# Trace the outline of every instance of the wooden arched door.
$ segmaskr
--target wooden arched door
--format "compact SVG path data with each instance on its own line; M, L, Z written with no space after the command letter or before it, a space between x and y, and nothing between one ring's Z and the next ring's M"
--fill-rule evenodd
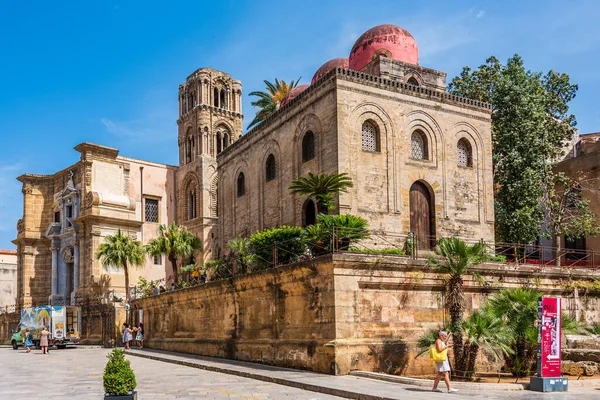
M414 233L418 249L429 249L435 245L435 224L434 203L432 194L424 183L417 181L411 186L409 199L410 205L410 231Z

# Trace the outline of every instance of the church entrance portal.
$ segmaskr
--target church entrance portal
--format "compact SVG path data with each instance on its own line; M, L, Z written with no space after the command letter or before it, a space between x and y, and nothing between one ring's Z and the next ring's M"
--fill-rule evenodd
M410 188L410 231L414 233L417 249L431 249L435 244L435 220L433 196L425 184L417 180Z

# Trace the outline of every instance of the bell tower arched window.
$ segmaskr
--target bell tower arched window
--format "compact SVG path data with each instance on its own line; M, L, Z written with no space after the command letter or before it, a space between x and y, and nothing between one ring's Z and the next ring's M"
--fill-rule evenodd
M220 107L222 108L226 108L226 93L224 89L222 89L220 93Z
M369 121L365 121L362 126L362 150L370 152L380 152L379 133L377 128L373 122Z
M222 150L222 137L221 132L217 132L217 136L216 141L217 141L216 146L217 144L217 149L216 151L218 155Z
M411 140L411 158L419 160L429 160L428 149L428 144L426 135L420 130L417 130L412 133Z
M312 160L315 156L315 140L314 135L312 131L307 131L304 136L302 142L302 161L305 162Z
M277 171L276 170L276 165L275 158L273 154L270 154L267 158L265 166L266 177L266 181L268 182L275 179Z
M462 167L469 168L473 166L472 155L472 147L470 143L465 137L459 140L457 147L457 166Z
M187 206L187 213L188 211L187 219L189 220L193 219L197 217L197 198L196 191L195 187L190 189L188 193Z
M213 103L215 107L218 107L219 105L219 90L216 88L214 88L213 91Z
M241 197L241 196L245 195L245 177L243 172L240 172L237 179L237 197Z

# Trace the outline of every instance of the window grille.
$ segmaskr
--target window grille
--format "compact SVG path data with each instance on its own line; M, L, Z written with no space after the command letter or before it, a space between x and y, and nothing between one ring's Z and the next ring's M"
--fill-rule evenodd
M416 131L412 133L411 142L411 157L414 159L423 160L428 159L427 148L427 141L424 134L420 131Z
M151 222L155 223L159 222L159 215L158 200L152 199L146 199L145 202L145 221L147 222Z
M153 261L154 265L162 265L162 256L160 255L158 255L153 257Z
M471 146L469 142L465 139L461 139L457 145L457 162L458 166L463 167L472 167L472 155Z
M377 130L371 122L367 121L367 122L363 123L362 130L362 149L365 151L375 152L379 151L378 139L378 135Z
M302 142L302 157L303 163L313 159L315 156L315 150L314 135L312 131L308 131L304 136Z
M276 177L276 168L275 157L271 154L270 154L267 159L266 164L266 180L267 182L275 179Z

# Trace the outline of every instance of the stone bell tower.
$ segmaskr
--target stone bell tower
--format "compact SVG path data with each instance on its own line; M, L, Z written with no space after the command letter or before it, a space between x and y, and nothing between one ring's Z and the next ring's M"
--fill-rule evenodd
M242 86L240 81L232 79L230 75L210 68L202 68L195 71L179 87L179 113L178 126L179 168L177 174L177 223L186 227L202 240L204 249L203 259L210 259L213 255L218 256L221 250L217 247L219 234L217 221L218 203L216 156L242 136Z

